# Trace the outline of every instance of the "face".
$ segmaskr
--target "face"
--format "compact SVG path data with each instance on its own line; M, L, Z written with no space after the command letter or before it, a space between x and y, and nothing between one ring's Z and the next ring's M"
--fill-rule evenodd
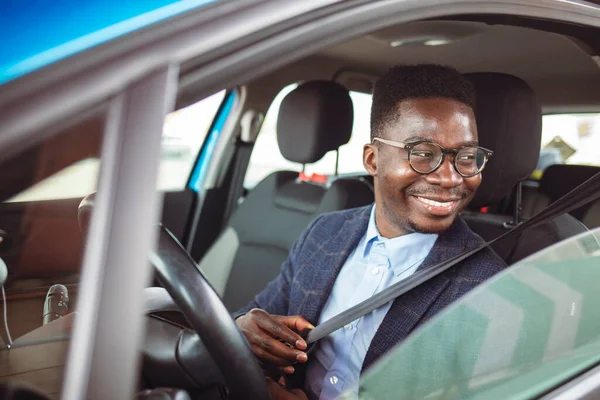
M363 161L366 169L374 178L377 226L381 234L386 237L394 237L413 232L438 233L447 230L458 215L470 202L481 182L481 174L464 179L454 168L452 155L447 155L439 168L433 172L423 175L414 171L409 164L408 150L402 149L376 142L364 146ZM477 145L477 133L475 119L472 108L453 99L406 99L397 105L398 118L388 124L380 135L383 138L405 143L422 139L429 140L446 148L458 148L466 146Z

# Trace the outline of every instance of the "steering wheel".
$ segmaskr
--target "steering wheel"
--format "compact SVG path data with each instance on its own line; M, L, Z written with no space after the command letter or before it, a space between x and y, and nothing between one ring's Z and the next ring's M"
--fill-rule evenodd
M270 399L263 372L257 360L239 329L223 303L195 262L168 229L160 224L159 242L156 250L151 252L150 260L156 272L157 277L203 342L226 382L232 398L239 399ZM78 213L80 226L86 233L93 201L93 195L87 197L81 202Z

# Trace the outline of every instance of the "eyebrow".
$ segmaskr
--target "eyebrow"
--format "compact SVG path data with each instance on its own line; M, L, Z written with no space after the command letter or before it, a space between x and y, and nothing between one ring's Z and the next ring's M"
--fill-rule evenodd
M433 139L416 136L415 136L408 138L402 142L409 144L417 142L421 142L436 143L432 140ZM458 143L460 144L455 148L470 147L475 147L479 146L479 145L477 141L465 141L465 142Z

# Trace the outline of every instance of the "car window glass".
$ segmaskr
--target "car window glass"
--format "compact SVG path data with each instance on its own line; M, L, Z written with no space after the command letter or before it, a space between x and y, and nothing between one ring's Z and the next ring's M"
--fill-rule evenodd
M165 119L163 135L161 156L157 186L159 191L176 191L184 189L202 144L224 97L226 91L221 91L196 103L168 114ZM14 202L75 198L81 198L96 191L99 162L98 157L86 157L70 165L14 196L7 201Z
M199 152L214 119L225 96L225 91L221 91L194 104L168 114L165 119L163 135L161 160L159 166L158 189L166 191L182 190L186 184Z
M0 384L7 382L27 384L39 390L50 398L57 398L60 393L70 334L76 320L76 307L84 242L78 219L79 198L45 200L42 194L37 201L0 202L0 269L5 264L8 274L3 286L0 326ZM1 167L10 174L10 179L3 181L2 198L19 198L19 193L26 193L36 186L39 193L43 193L46 185L54 186L54 190L70 190L60 182L60 175L82 170L77 182L85 191L93 188L88 179L95 183L100 165L88 162L99 158L105 120L99 116L77 124L7 159L2 160Z
M267 113L263 124L257 138L251 157L245 178L244 187L249 190L271 173L282 170L301 171L303 165L286 160L279 151L277 140L277 120L280 104L287 94L297 87L296 83L284 88L274 99ZM369 142L370 132L370 119L371 95L351 90L350 95L352 99L354 110L354 119L352 135L349 143L340 147L338 174L345 174L366 173L362 161L363 145ZM305 166L305 173L311 174L334 175L335 169L336 151L329 151L320 161Z
M543 116L542 131L542 142L539 161L533 176L538 179L547 167L554 164L600 165L600 114L556 114Z
M386 355L364 375L360 386L361 398L444 399L521 399L535 398L600 361L600 310L597 306L600 299L597 283L600 279L600 230L595 230L557 244L522 261L481 285L426 323Z

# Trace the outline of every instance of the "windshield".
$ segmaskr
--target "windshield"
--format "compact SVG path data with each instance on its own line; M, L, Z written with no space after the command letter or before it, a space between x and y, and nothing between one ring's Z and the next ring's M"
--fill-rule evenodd
M537 397L600 361L600 292L597 287L600 280L600 228L555 245L522 261L480 286L429 321L391 351L364 375L360 387L360 399L516 399Z

